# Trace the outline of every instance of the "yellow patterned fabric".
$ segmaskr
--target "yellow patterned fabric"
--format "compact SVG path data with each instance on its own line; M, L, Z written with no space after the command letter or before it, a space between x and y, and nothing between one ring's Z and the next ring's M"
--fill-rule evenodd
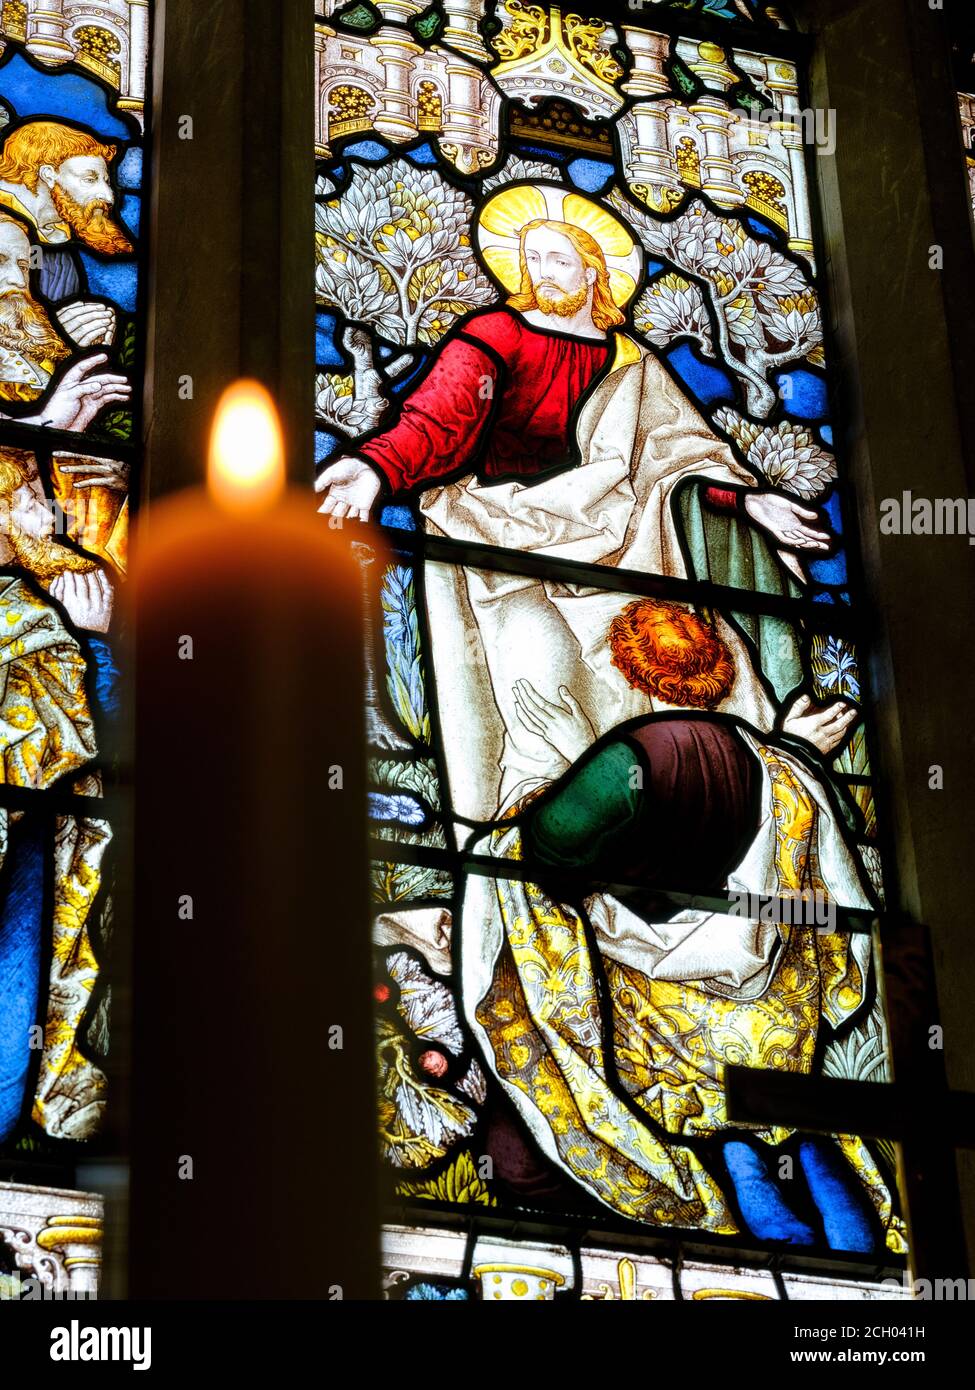
M759 999L735 1000L713 994L698 981L655 980L631 967L602 958L606 987L603 1006L588 932L578 912L549 898L537 884L500 879L495 884L504 937L491 986L474 1013L490 1045L499 1077L528 1098L551 1132L559 1159L596 1196L624 1215L646 1221L730 1233L738 1229L720 1189L682 1139L707 1136L729 1127L724 1100L724 1068L728 1063L806 1073L812 1070L821 1016L838 1023L864 1000L865 982L842 936L817 934L815 926L781 926L782 952L769 986ZM759 749L772 786L777 892L784 897L824 890L816 858L818 809L789 767L768 748ZM891 1194L861 1140L848 1136L838 1140L877 1209L892 1249L903 1250L902 1224L892 1216ZM520 831L511 826L493 831L492 844L503 838L505 856L521 858ZM793 1131L778 1127L756 1132L769 1143L782 1143Z
M695 1227L731 1235L739 1230L719 1188L693 1152L660 1136L620 1099L608 1081L612 1059L606 1055L595 970L583 921L577 913L548 899L535 884L498 879L496 886L506 937L490 990L475 1012L477 1020L490 1041L498 1076L528 1097L549 1128L560 1160L579 1181L620 1214L653 1224Z
M44 788L88 762L95 755L96 746L84 680L86 665L77 642L67 631L53 607L31 591L22 580L0 577L0 780L14 786Z
M82 817L57 817L55 839L55 878L53 924L53 950L43 1052L31 1116L47 1133L60 1138L85 1139L98 1129L105 1102L106 1080L103 1072L83 1054L78 1045L78 1030L100 970L91 943L88 927L89 914L101 884L100 864L112 834L104 820Z
M72 474L63 472L63 465L83 461L72 456L57 455L52 470L53 494L68 520L67 535L85 549L107 560L124 574L127 567L128 510L127 497L114 489L98 486L81 489L75 487Z
M28 403L38 399L43 393L41 389L21 383L13 382L0 382L0 401L9 402Z
M86 664L76 639L67 631L55 609L20 580L0 576L0 780L13 786L43 789L84 767L97 753L85 682ZM56 818L54 843L53 950L43 1050L32 1116L53 1137L81 1139L95 1131L104 1100L105 1076L78 1048L77 1031L99 972L88 930L88 917L100 885L100 862L111 834L104 820L65 816ZM0 808L0 853L5 852L9 827L21 813ZM99 795L98 781L88 774L75 784L76 792Z

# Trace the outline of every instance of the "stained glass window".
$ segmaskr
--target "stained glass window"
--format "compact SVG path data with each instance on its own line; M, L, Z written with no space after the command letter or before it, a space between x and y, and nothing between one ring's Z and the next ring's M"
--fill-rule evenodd
M710 19L726 19L764 24L774 24L783 28L788 27L784 12L784 7L761 0L642 0L638 0L628 8L637 12L655 5L683 12L682 17L691 14Z
M91 1287L96 1275L100 1201L46 1188L72 1188L74 1167L97 1143L106 1112L111 1000L106 976L112 941L114 859L113 824L102 803L120 788L118 594L125 577L129 498L137 469L143 335L140 263L145 87L150 15L147 0L121 4L5 0L0 9L0 475L3 627L0 646L0 1177L16 1184L0 1191L0 1223L13 1243L19 1271L39 1274L50 1288ZM69 1236L77 1245L74 1261L62 1259Z
M959 113L961 123L965 162L973 213L975 213L975 93L958 93Z
M950 59L957 96L961 135L970 202L975 216L975 29L969 7L950 0L943 13L944 30L950 51Z
M616 1234L613 1285L653 1287L653 1262L636 1263L627 1239L665 1231L718 1238L752 1264L769 1244L896 1263L905 1251L890 1145L736 1125L726 1114L722 1072L727 1063L881 1082L891 1076L871 924L884 901L844 479L835 454L807 158L825 133L805 106L798 58L764 51L753 20L786 25L779 6L648 6L615 17L511 1L333 6L324 0L317 15L317 485L333 525L378 517L395 555L378 573L373 549L360 541L369 662L380 1144L398 1217L386 1235L390 1297L540 1297L607 1286L544 1238L545 1222L578 1220ZM471 1250L435 1216L473 1203L536 1225L534 1243ZM686 10L723 20L706 39L680 32Z

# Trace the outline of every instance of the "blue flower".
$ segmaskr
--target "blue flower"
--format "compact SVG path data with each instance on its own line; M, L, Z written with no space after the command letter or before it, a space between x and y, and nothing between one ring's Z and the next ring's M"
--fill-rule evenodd
M369 792L368 797L370 818L379 821L395 821L402 824L415 826L422 825L426 819L426 813L422 805L412 797L401 794L388 794Z
M445 1285L426 1283L418 1283L408 1289L404 1295L404 1300L451 1301L469 1299L469 1293L462 1288Z
M816 653L814 667L820 684L824 689L859 699L860 687L856 658L852 649L839 639L830 636L825 641L820 652Z

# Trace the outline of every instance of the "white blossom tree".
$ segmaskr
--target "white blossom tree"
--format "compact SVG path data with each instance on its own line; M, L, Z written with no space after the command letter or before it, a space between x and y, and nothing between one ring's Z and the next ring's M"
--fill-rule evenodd
M496 293L474 257L468 233L474 209L469 198L434 170L420 170L406 159L397 159L381 166L355 165L347 190L316 207L316 292L321 306L338 309L354 324L374 326L388 341L407 347L438 342L457 319L471 309L492 302ZM320 376L318 382L318 413L329 422L353 431L374 423L385 406L381 376L375 368L369 335L354 330L343 339L354 360L354 376Z
M497 173L485 179L482 186L485 194L501 186L520 180L542 180L552 182L561 182L561 169L557 165L538 161L526 160L514 155L509 155L502 169Z
M822 328L817 295L800 267L767 242L751 236L738 218L714 213L696 199L674 220L659 219L629 203L616 189L608 199L635 230L648 253L671 264L676 269L655 279L634 305L634 324L654 345L665 346L682 334L697 340L704 355L720 358L738 377L744 386L749 413L760 420L768 417L779 398L768 377L776 368L803 360L822 365Z
M773 487L779 487L807 500L816 498L828 491L837 476L835 457L819 447L811 431L792 421L782 420L776 425L760 425L728 407L715 412L713 422L733 438L755 471Z
M460 314L492 300L495 292L474 258L468 232L473 213L472 201L434 170L421 170L403 158L381 166L355 165L350 185L343 194L317 206L316 227L318 252L316 278L319 299L341 308L350 319L376 326L388 340L405 346L438 341Z

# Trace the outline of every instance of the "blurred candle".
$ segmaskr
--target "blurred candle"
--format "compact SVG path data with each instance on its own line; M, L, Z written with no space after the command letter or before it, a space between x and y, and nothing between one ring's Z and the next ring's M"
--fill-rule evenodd
M316 510L314 494L287 490L279 424L271 399L257 383L241 382L227 390L217 409L206 488L151 503L136 529L130 599L135 636L135 853L132 998L130 1297L357 1298L378 1296L376 1133L370 986L364 668L361 581L347 531L333 530Z

